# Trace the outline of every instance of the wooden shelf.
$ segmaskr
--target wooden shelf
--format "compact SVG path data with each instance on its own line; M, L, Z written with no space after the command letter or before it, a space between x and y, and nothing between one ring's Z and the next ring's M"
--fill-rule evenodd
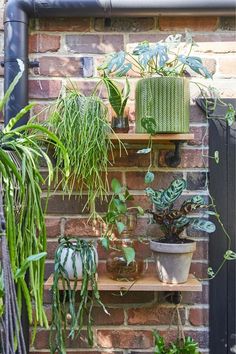
M182 284L167 284L163 283L158 280L156 275L147 273L143 277L138 280L133 282L123 281L116 281L109 278L106 274L102 274L98 276L98 289L101 291L162 291L185 291L196 292L202 290L202 285L193 275L189 275L189 278L187 282ZM45 289L50 290L53 284L53 274L48 279L45 284ZM59 289L63 291L63 286L61 281L59 281ZM81 286L81 282L77 282L77 290L80 290ZM70 284L73 285L73 280Z
M116 142L117 142L119 138L123 143L143 143L148 142L150 136L149 134L145 134L139 133L141 134L130 133L124 134L126 133L118 133L116 134L110 134L109 136L111 141L115 143ZM152 139L153 143L167 143L175 141L186 141L193 140L194 138L194 134L190 133L184 133L186 134L179 133L181 134L157 134L152 136Z

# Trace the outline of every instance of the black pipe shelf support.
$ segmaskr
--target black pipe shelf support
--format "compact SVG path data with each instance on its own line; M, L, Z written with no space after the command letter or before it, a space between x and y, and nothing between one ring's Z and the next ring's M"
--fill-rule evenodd
M175 147L174 151L170 151L165 154L165 162L168 167L174 167L172 168L179 166L179 165L181 162L181 145L186 141L171 141L175 146Z

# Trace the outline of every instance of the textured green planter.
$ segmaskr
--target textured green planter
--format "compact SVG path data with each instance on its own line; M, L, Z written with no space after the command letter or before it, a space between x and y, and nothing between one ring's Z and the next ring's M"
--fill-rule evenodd
M190 99L189 82L187 78L164 77L156 77L152 78L140 79L136 87L135 101L136 119L136 133L144 133L147 131L142 127L141 122L142 118L151 117L155 119L156 123L156 133L184 133L189 132L189 119Z

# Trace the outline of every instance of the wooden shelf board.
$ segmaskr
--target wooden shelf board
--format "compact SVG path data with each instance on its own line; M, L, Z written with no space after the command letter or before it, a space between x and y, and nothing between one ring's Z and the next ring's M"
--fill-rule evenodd
M119 138L122 142L127 143L143 143L148 141L150 136L149 134L145 134L139 133L141 134L127 133L128 134L122 133L118 133L116 134L110 134L109 136L111 141L115 143L116 142L117 142ZM153 143L157 143L175 141L186 141L193 140L194 138L194 134L190 133L183 133L185 134L179 133L181 134L157 134L152 136L152 139Z
M168 284L160 282L155 274L146 274L136 281L132 282L124 281L117 281L110 279L106 274L98 275L98 289L101 291L162 291L201 291L202 287L201 283L192 275L190 274L187 282L182 284ZM45 284L45 289L50 290L53 284L53 274L48 279ZM77 290L80 290L81 286L81 282L77 282ZM62 282L59 280L59 289L63 290ZM70 285L73 286L73 280Z

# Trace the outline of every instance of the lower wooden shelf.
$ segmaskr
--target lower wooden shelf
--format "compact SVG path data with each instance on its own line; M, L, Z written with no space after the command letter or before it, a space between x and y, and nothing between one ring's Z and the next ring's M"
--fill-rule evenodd
M168 284L160 282L155 274L149 274L147 273L139 279L133 282L131 281L116 281L111 279L105 274L99 274L98 279L98 289L101 291L162 291L187 291L196 292L202 290L202 286L200 282L191 274L190 274L187 282L182 284ZM45 289L50 290L53 284L53 275L51 275L45 283ZM59 289L63 291L62 281L59 281ZM81 282L77 282L77 290L80 290L81 286ZM73 282L71 282L71 286L73 286Z

